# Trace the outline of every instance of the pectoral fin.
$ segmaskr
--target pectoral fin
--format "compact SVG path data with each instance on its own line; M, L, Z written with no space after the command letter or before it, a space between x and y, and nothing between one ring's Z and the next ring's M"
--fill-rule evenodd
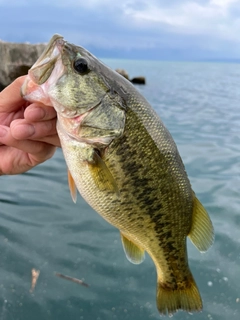
M145 258L145 252L144 250L140 248L130 240L127 238L120 232L121 236L122 243L123 245L124 251L128 260L132 263L135 264L139 264L143 262Z
M77 199L77 191L75 183L71 174L69 170L68 171L68 182L71 196L74 203L76 203Z
M94 161L89 163L91 174L95 182L99 189L99 190L104 191L106 190L116 194L117 198L120 195L119 190L115 180L110 171L101 157L98 153L94 151L94 153L93 157Z
M203 252L207 251L209 247L213 244L214 238L214 231L212 223L208 214L201 203L194 194L193 210L192 223L191 229L189 235L188 235L192 242L199 250L199 251Z

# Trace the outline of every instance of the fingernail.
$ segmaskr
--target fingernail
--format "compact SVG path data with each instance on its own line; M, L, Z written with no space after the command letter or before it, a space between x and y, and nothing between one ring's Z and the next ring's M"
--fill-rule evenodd
M4 137L7 133L7 131L4 127L0 126L0 137Z
M16 139L26 139L30 137L35 133L35 129L33 125L24 123L26 124L19 124L15 126L14 127L14 132L13 134Z
M41 120L45 118L46 114L45 110L41 109L43 108L38 108L38 110L37 110L39 114L39 120Z
M31 136L35 133L35 129L33 125L29 124L24 126L26 127L25 128L28 133L29 136Z
M25 114L25 118L31 121L40 121L44 119L46 114L45 110L43 110L43 109L39 107L36 107L32 109L30 108L31 109L26 109Z

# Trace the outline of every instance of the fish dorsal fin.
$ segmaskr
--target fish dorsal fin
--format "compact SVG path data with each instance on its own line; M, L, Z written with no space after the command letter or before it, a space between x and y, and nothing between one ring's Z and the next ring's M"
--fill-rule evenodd
M77 199L77 191L75 183L73 178L69 170L68 171L68 182L71 196L74 203L76 203Z
M144 250L140 248L120 232L121 236L122 243L123 245L124 251L128 260L132 263L135 264L139 264L143 262L145 258L145 252Z
M93 163L89 162L89 163L91 174L95 182L99 189L99 190L103 191L107 190L112 192L116 194L117 198L120 195L118 187L116 182L113 176L104 161L99 154L95 151L94 152L94 156L93 154L94 161Z
M193 244L197 247L200 252L204 252L208 250L209 247L213 244L214 238L214 231L212 223L208 214L201 203L194 194L193 207L192 225L191 228L189 235L188 235Z

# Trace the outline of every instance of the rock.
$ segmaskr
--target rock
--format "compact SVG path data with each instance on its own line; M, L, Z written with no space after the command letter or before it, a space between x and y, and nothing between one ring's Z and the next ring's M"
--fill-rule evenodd
M42 43L40 44L16 43L5 42L0 40L0 91L3 89L18 77L27 74L28 71L38 58L43 51L46 45ZM146 82L145 77L134 77L131 81L127 72L123 69L116 69L116 71L130 81L135 84L145 84Z
M134 78L130 80L128 73L123 69L116 69L115 71L117 72L133 83L136 84L146 84L146 80L145 77L141 76L137 77L134 77Z
M137 84L146 84L146 80L145 77L141 76L137 77L135 77L132 79L131 80L132 83Z
M123 69L116 69L115 71L122 75L124 77L129 80L129 76L127 72Z
M33 65L45 48L45 44L39 44L15 43L5 42L0 40L0 58L1 56L0 63L0 91L8 85L18 77L27 74L29 68Z

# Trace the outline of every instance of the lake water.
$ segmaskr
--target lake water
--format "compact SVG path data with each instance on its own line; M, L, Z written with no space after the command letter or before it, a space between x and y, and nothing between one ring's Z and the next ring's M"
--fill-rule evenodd
M86 319L103 320L107 319L128 320L160 319L155 303L156 289L156 274L154 264L148 256L142 264L137 266L129 263L124 255L118 231L106 222L78 195L77 205L72 202L68 188L65 162L59 148L53 158L28 173L16 176L0 176L0 320L65 320ZM137 87L161 117L176 141L194 190L210 214L215 230L215 243L207 253L202 254L188 241L189 264L201 293L204 305L203 312L192 315L181 311L174 315L174 319L219 320L240 320L240 134L240 91L239 87L240 71L240 64L200 63L190 63L106 60L107 64L114 68L125 68L133 76L146 75L147 85ZM55 272L85 280L91 286L87 288L55 276ZM30 293L32 267L41 271L34 293Z

